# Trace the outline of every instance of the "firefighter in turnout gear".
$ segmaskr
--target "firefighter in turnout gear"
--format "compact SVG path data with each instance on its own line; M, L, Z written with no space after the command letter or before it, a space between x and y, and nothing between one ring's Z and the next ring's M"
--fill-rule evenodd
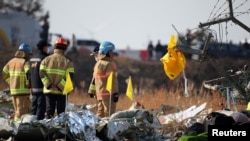
M115 112L116 108L116 102L118 102L119 95L118 94L118 89L117 72L117 68L116 64L113 60L114 55L113 51L115 48L114 44L108 41L105 41L100 44L98 58L96 63L94 67L94 71L93 76L94 74L96 92L97 104L97 111L96 115L101 118L103 117L107 117L111 115ZM113 75L112 78L112 85L111 92L107 90L106 89L107 81L110 74Z
M40 75L43 85L44 85L43 92L45 94L46 106L46 119L49 119L53 117L55 113L56 110L58 115L61 113L65 112L66 104L66 95L63 94L63 92L66 80L66 73L68 72L70 75L71 80L73 80L74 68L73 62L68 58L65 56L65 52L68 46L68 45L67 41L63 38L59 37L61 38L56 39L54 47L55 47L53 54L50 55L43 59L40 66Z
M40 40L37 44L37 47L38 51L36 55L30 59L30 63L29 78L30 85L31 89L32 99L32 104L31 111L32 115L36 115L37 116L37 120L41 120L45 118L45 97L43 91L43 84L42 82L39 74L40 64L43 59L48 56L49 47L52 45L48 43L48 42L44 40Z
M32 50L30 46L25 43L21 43L17 51L15 53L14 58L8 61L8 62L3 68L3 79L9 84L10 92L12 97L12 101L14 109L14 121L19 121L22 115L23 115L29 112L30 101L29 97L30 95L30 91L28 77L28 72L30 68L29 64L29 60L32 54Z

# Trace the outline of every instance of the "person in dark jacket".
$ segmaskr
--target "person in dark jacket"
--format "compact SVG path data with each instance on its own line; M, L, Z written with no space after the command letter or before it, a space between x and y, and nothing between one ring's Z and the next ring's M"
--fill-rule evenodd
M156 58L157 61L160 60L160 59L163 55L163 47L160 40L159 39L155 48Z
M153 59L153 54L154 48L153 43L150 39L150 41L147 48L148 52L148 59L151 60Z
M40 40L37 44L37 47L38 51L36 55L30 59L30 65L31 67L29 71L29 79L32 97L32 106L31 111L32 115L36 115L37 116L37 120L41 120L45 118L45 109L46 105L45 98L43 91L43 87L44 87L39 74L40 64L43 59L48 56L49 47L52 45L48 43L48 42L44 40Z

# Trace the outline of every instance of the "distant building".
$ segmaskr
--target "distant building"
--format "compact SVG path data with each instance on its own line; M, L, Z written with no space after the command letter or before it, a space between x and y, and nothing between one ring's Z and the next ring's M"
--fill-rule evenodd
M40 33L42 29L40 24L39 23L39 22L28 16L24 13L20 12L1 12L0 10L0 20L1 18L0 25L0 49L3 48L16 48L20 43L25 42L29 44L33 47L36 47L36 43L40 40Z

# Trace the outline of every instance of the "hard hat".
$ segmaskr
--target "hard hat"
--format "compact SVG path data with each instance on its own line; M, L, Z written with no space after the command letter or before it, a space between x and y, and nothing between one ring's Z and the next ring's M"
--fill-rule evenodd
M55 48L64 49L64 50L68 47L68 43L67 40L63 39L65 38L59 37L60 38L56 39L55 44Z
M50 46L52 45L50 44L45 40L41 40L37 43L37 47L40 51L41 49L42 51L43 47Z
M32 54L32 48L26 43L22 43L22 45L21 43L18 49L18 50L23 51L24 51L29 54Z
M99 49L99 53L102 54L106 55L108 52L114 50L115 48L114 44L108 41L105 41L101 43Z

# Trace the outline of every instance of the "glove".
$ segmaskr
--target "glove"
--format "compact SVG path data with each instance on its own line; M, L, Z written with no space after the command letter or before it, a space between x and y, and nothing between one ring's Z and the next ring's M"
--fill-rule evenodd
M49 84L49 87L48 85L47 89L56 88L57 88L57 90L61 91L61 90L58 86L53 84Z
M118 93L114 93L112 96L112 101L116 103L117 101L118 103L119 98L119 94Z
M91 98L95 98L95 94L88 93L90 97Z
M55 86L59 91L63 91L58 87L60 86L56 85Z

